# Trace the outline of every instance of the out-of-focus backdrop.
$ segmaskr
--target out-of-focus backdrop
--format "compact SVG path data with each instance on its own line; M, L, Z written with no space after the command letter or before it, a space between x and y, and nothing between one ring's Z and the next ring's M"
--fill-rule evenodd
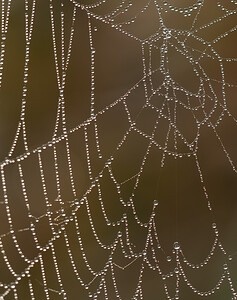
M117 23L124 23L121 27L127 34L92 16L91 23L95 63L95 114L124 95L143 78L142 40L154 40L151 49L145 44L145 64L153 70L160 67L161 51L163 29L155 3L159 6L164 24L171 32L167 42L166 65L174 82L195 94L200 86L200 76L204 77L201 67L207 76L203 84L205 107L195 113L200 120L206 119L202 112L214 111L209 120L213 124L220 123L216 128L217 134L207 121L201 126L197 154L205 185L212 208L212 213L208 208L195 157L186 155L176 158L166 153L163 168L161 164L163 151L152 145L141 175L139 186L135 192L134 201L137 213L142 222L148 222L154 200L158 200L155 219L162 249L157 249L157 256L164 274L172 271L176 264L173 252L173 242L178 240L186 257L196 265L205 258L211 249L215 237L212 225L214 221L217 225L220 240L232 260L228 262L234 284L237 289L237 241L236 237L237 219L237 185L235 167L237 160L237 143L236 60L225 60L236 57L237 41L236 34L236 2L223 0L201 1L201 9L194 9L187 17L179 10L196 5L197 1L183 0L151 1L143 13L139 14L149 2L148 0L133 0L124 13L115 18ZM49 4L48 0L37 0L31 42L25 113L26 134L30 151L52 140L57 114L58 92ZM102 158L98 158L95 141L94 122L87 127L91 164L92 177L99 173L108 158L113 155L112 169L117 182L122 183L121 194L125 202L129 201L136 178L131 178L139 172L149 141L136 131L132 132L122 147L115 149L130 125L124 105L119 103L97 117L98 136ZM2 85L0 89L0 160L4 161L13 142L20 119L25 55L25 0L12 0L5 50ZM87 11L77 7L71 56L67 72L64 97L65 101L66 128L70 130L90 118L91 92L91 54ZM28 231L17 232L22 228L28 228L30 223L26 210L17 163L4 167L7 193L14 229L23 253L31 259L38 254ZM115 185L106 168L100 181L102 196L108 216L113 221L117 221L126 212L128 217L130 237L138 252L143 250L147 229L137 226L131 210L124 210L119 200ZM70 153L76 192L79 200L92 182L89 176L83 127L69 135ZM21 163L32 216L44 216L46 211L37 155L33 153ZM136 128L150 137L158 114L149 107L142 109L146 101L144 87L142 83L127 96L126 101L132 120L136 120ZM199 106L198 100L190 96L189 104L185 92L177 91L177 102L170 100L164 113L177 111L174 123L189 143L197 136L197 126L191 110L184 109L184 105ZM185 272L194 286L201 291L211 289L219 279L226 259L218 248L207 266L196 270L186 267ZM98 270L103 267L109 252L101 249L94 237L88 219L88 213L84 205L77 213L85 252L93 269ZM73 272L63 238L59 238L55 244L62 280L69 299L88 299L88 291L81 287ZM17 251L11 233L2 186L0 196L0 232L3 248L15 272L19 274L24 270L25 264ZM108 244L113 241L118 231L118 227L108 226L105 222L98 199L98 192L95 188L88 196L92 216L96 231L103 243ZM142 260L138 260L123 271L115 267L115 276L122 299L131 299L137 283ZM74 200L68 169L66 148L64 140L56 144L62 200L70 207ZM73 9L73 0L53 1L57 51L60 62L60 14L62 2L65 15L65 44L68 45ZM52 147L48 147L41 153L49 202L54 203L58 196ZM166 299L162 277L145 266L142 285L145 299ZM93 279L85 264L76 239L75 228L69 224L67 231L80 275L86 283ZM171 130L167 140L169 121L161 117L153 140L169 151L174 150L175 133ZM42 276L37 265L30 272L36 299L45 299ZM58 290L57 278L52 270L52 258L46 251L43 255L48 285L54 290ZM40 218L36 224L40 243L46 244L51 235L47 218ZM87 9L92 13L103 16L114 10L121 0L109 0L100 6ZM219 290L208 298L219 300L232 299L228 281L226 278ZM12 275L6 267L3 252L0 259L0 282L7 284L12 281ZM180 299L196 299L200 298L180 279ZM179 42L184 42L189 55L200 64L199 74L195 74L193 65L177 49L182 49ZM19 300L30 299L29 288L23 280L16 288ZM151 75L154 89L162 84L165 76L161 70ZM22 131L12 157L25 153ZM160 109L164 96L155 95L149 99L154 108ZM116 299L112 281L108 274L108 299ZM118 253L114 261L120 265L125 265L130 261ZM188 153L181 137L177 146L179 153ZM175 279L170 277L167 281L168 289L172 292L175 288ZM62 299L61 295L50 290L50 299ZM225 15L229 16L207 27L203 26ZM216 53L203 41L212 42L219 36L223 37L211 44ZM222 114L221 105L225 102L229 113ZM93 1L77 0L74 3L89 5ZM60 121L57 136L63 133ZM135 23L125 24L136 15ZM13 293L9 293L5 299L14 299ZM201 40L195 39L186 32L191 32ZM97 288L96 281L91 286L92 290ZM166 256L171 256L171 261L167 262ZM153 56L149 62L149 50ZM178 30L184 34L175 35ZM0 293L6 289L0 286ZM98 298L105 299L102 293ZM220 64L218 55L223 59ZM29 1L29 10L33 2ZM170 98L174 97L171 90Z

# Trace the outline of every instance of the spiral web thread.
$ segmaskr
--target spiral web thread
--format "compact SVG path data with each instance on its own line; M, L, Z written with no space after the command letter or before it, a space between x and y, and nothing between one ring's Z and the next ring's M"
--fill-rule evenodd
M76 1L70 0L74 7L72 16L69 42L65 43L65 29L64 6L61 2L61 46L59 50L56 40L54 0L49 0L49 8L51 21L53 46L58 90L59 94L56 123L52 138L49 142L33 150L28 150L27 127L25 119L31 40L34 30L34 20L37 13L37 0L25 1L25 46L24 83L22 91L22 101L20 117L15 137L7 157L1 164L1 176L4 198L1 207L6 213L10 231L0 236L1 257L12 276L12 282L0 282L1 293L0 299L19 299L18 287L23 279L27 281L31 299L39 299L35 293L31 273L35 266L40 266L42 277L42 284L46 299L54 299L55 294L64 299L69 299L62 278L54 242L59 239L63 240L67 249L65 255L69 257L72 269L80 285L88 291L88 296L96 300L99 295L108 300L106 274L110 272L116 298L122 299L116 280L115 267L124 270L140 259L141 265L133 299L143 299L143 269L147 267L162 276L164 289L167 299L179 299L179 287L181 278L198 296L209 296L215 293L226 279L232 293L232 299L237 299L237 294L233 285L229 268L232 258L225 250L219 237L218 230L198 159L198 143L202 126L207 125L213 130L234 172L237 173L236 167L218 133L217 128L224 116L236 120L227 107L226 100L225 87L235 87L225 81L224 61L236 62L236 58L222 58L214 49L215 44L236 30L236 26L209 42L197 36L197 32L224 20L237 12L236 1L230 1L234 8L228 9L219 4L223 16L195 29L195 24L204 5L204 0L199 1L185 9L179 9L165 2L161 5L155 0L150 0L137 15L123 23L117 23L115 19L133 6L133 2L122 0L115 10L105 15L98 15L92 10L105 4L106 0L90 5L81 5ZM162 271L157 255L157 248L165 253L160 242L155 219L158 208L158 201L154 200L152 212L147 223L143 223L138 216L134 202L135 191L139 185L141 175L152 147L159 149L163 153L160 165L164 167L168 154L178 160L184 157L194 157L208 209L213 220L212 224L214 240L210 251L201 264L193 264L186 259L179 241L174 241L173 253L175 258L176 266L174 270L167 274ZM92 25L94 19L107 25L139 43L142 51L143 77L122 96L98 112L95 111L95 87L96 83L95 74L96 51L93 39L96 29ZM118 183L113 173L113 162L116 158L116 154L107 158L104 166L95 177L93 170L93 165L90 158L90 149L88 141L88 126L93 124L98 157L102 158L103 153L100 148L100 134L97 124L97 118L119 104L123 105L129 125L117 147L116 153L122 148L133 131L149 142L138 172L122 183ZM66 123L64 91L73 42L75 21L83 11L87 13L91 64L91 92L90 117L74 128L68 130ZM15 230L8 197L8 192L5 168L12 164L17 165L29 221L29 227ZM83 131L90 180L91 185L80 199L76 190L70 151L69 136L78 131ZM23 162L32 156L37 156L39 169L46 208L45 214L37 217L32 214L30 201L25 183ZM211 290L201 291L194 287L185 272L183 265L195 269L204 268L211 260L218 247L225 258L220 279ZM87 258L80 233L81 225L76 213L83 207L86 207L91 228L98 245L110 253L104 267L99 271L95 271ZM199 78L199 89L195 94L173 80L169 73L168 46L173 48L188 60ZM107 169L125 211L120 220L115 222L109 219L103 202L100 181ZM108 245L101 242L94 225L88 196L95 188L98 192L98 199L107 226L117 228L117 235L113 242ZM128 32L129 25L135 22L137 17L145 12L152 5L154 6L161 26L158 31L147 39L143 40ZM60 176L58 168L57 144L65 142L70 180L74 199L70 205L70 210L65 210L65 201L61 195ZM49 147L53 148L55 177L56 176L59 210L54 212L48 196L42 154ZM197 131L196 137L190 144L175 123L178 103L191 113L196 123ZM9 19L11 18L11 0L1 0L1 38L0 85L2 81L4 67L5 47L7 40ZM93 278L89 283L80 276L80 270L76 264L76 258L71 249L67 229L69 224L73 224L85 264ZM166 28L162 15L164 10L173 10L188 17L194 14L194 20L189 31ZM212 87L212 81L198 61L204 56L211 57L219 66L222 74L221 85L221 100ZM138 252L130 240L127 210L132 212L134 219L140 227L144 228L147 232L143 250ZM148 107L156 112L156 121L150 136L135 126L140 113ZM127 103L127 99L131 93L142 86L145 94L145 103L136 118L132 118ZM4 246L4 239L10 236L19 255L26 266L19 274L10 262ZM33 259L29 259L22 250L17 237L19 233L26 231L31 232L38 253ZM44 257L49 251L52 255L58 283L58 290L51 288L47 281ZM48 219L51 231L51 237L46 244L42 245L37 236L36 225L42 219ZM158 143L154 138L160 119L166 119L169 123L164 146ZM193 58L189 48L184 44L189 35L204 45L204 51L200 52L198 58ZM120 195L121 186L132 179L136 180L128 203ZM113 256L118 245L122 250L122 254L131 261L123 267L114 262ZM160 67L153 69L151 57L153 48L160 51ZM21 134L24 142L25 153L14 158L14 152ZM158 88L154 88L152 77L158 71L164 75L164 79ZM163 96L163 103L159 109L150 101L154 95ZM180 152L177 141L179 138L187 146L188 152ZM176 280L174 292L169 289L167 280L172 277ZM175 94L180 90L187 99L186 104L181 102ZM173 150L168 147L171 131L175 132ZM204 107L207 98L212 101L212 109L207 113ZM218 107L221 111L218 119L213 123L212 116ZM95 279L100 279L97 288L93 293L90 287ZM202 110L204 117L200 122L195 114L197 110ZM211 95L205 95L204 81L210 87ZM199 103L196 107L191 105L190 98L196 98ZM169 109L169 100L174 102L174 110ZM63 134L57 134L61 123ZM162 43L160 47L156 46L158 42ZM172 98L168 90L172 89ZM167 262L172 259L168 255ZM180 36L185 37L181 42ZM176 45L171 43L176 40ZM148 252L153 253L148 257ZM61 59L58 58L61 51Z

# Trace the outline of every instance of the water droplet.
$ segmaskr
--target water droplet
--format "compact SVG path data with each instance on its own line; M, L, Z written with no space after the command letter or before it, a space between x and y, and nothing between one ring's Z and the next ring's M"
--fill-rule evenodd
M175 242L173 246L175 250L179 250L180 249L180 245L179 242Z
M177 266L174 270L174 271L177 275L179 272L179 270Z
M215 229L216 229L216 223L212 223L212 228Z
M167 261L170 262L172 261L170 260L172 260L170 256L167 256Z

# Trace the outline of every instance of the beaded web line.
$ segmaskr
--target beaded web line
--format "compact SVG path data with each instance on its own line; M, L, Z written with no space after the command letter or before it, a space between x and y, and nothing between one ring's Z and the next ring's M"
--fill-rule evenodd
M1 176L4 198L0 205L6 212L10 232L0 235L0 247L3 260L12 277L12 282L0 282L0 299L18 299L18 286L26 279L31 299L39 299L35 293L31 273L35 266L39 266L42 276L42 284L46 299L53 299L56 294L63 299L68 299L64 285L55 248L55 242L59 239L63 240L67 249L65 255L69 257L72 269L80 285L88 291L88 297L95 299L100 295L104 299L108 299L106 275L110 272L116 298L122 299L116 279L115 268L124 270L138 260L142 263L132 299L143 299L143 271L147 267L162 276L166 299L179 299L181 278L193 292L200 296L210 296L218 290L223 282L227 279L233 299L237 299L237 294L233 285L229 268L232 258L225 250L219 238L218 228L214 216L198 158L198 143L202 126L207 125L213 130L234 172L237 173L236 167L218 133L217 128L225 115L237 122L227 107L225 87L235 87L225 81L224 62L236 62L236 58L222 58L214 49L215 44L236 30L236 26L209 42L196 35L198 31L212 26L237 12L236 1L228 1L233 4L233 9L228 9L220 4L217 4L223 12L223 16L195 29L195 23L204 4L202 0L184 9L176 8L165 1L149 0L140 12L132 18L122 23L116 21L117 17L129 10L136 2L124 0L111 12L104 15L96 14L93 9L103 6L106 0L100 1L90 5L80 5L79 1L69 0L74 7L72 15L69 42L65 42L65 29L64 6L61 2L61 46L59 50L56 40L54 0L49 0L53 47L59 97L55 127L51 141L33 150L28 149L27 130L25 115L27 107L26 99L27 95L31 40L34 33L34 19L37 12L37 0L25 1L25 49L24 80L20 118L13 143L5 160L1 162ZM158 259L157 250L165 252L160 241L155 219L159 205L155 199L149 220L145 223L141 221L136 211L135 192L139 185L143 170L152 147L156 147L163 153L160 165L164 167L167 156L172 156L177 160L186 157L194 157L210 215L213 220L212 225L214 236L212 248L204 260L199 264L193 264L186 259L179 241L174 241L173 246L176 267L168 274L162 271ZM94 19L106 24L127 37L135 40L140 44L142 53L143 77L122 96L99 111L95 110L96 95L95 90L96 83L95 72L96 48L92 40L97 29L92 26ZM87 13L91 64L90 105L90 117L74 128L68 129L66 125L66 103L64 92L73 43L75 22L82 12ZM94 125L94 136L99 159L103 157L100 144L100 134L97 124L97 119L113 108L121 104L124 108L129 125L118 145L114 154L107 158L103 168L95 176L90 156L90 148L88 140L88 125ZM116 153L121 150L134 131L149 143L138 172L120 184L117 180L113 172L113 163L116 159ZM8 191L5 173L7 165L17 165L29 221L29 227L15 230L8 197ZM78 198L71 157L69 136L79 131L84 132L84 137L89 176L91 181L90 187L85 191L82 197ZM225 258L222 275L214 287L206 291L199 291L188 278L182 264L194 269L204 268L216 252L218 247ZM23 162L32 156L37 156L39 169L46 208L45 214L37 217L33 215L24 176ZM101 271L95 271L86 256L80 232L81 225L77 213L82 207L86 208L91 229L98 244L102 249L109 251L108 259ZM169 72L168 51L171 46L188 60L199 79L199 90L194 93L175 82ZM137 17L144 13L152 5L154 5L161 27L156 33L143 41L128 31L129 25L136 22ZM93 190L97 190L99 203L107 226L117 228L117 234L112 244L104 244L98 235L94 224L88 197ZM107 171L117 191L124 213L118 221L112 221L107 214L102 195L101 180ZM70 204L70 208L66 207L66 202L61 195L60 175L58 165L57 144L65 142L71 187L74 199ZM54 211L48 197L42 153L51 147L53 149L54 165L57 187L59 209ZM11 0L1 0L1 35L0 86L4 75L5 46L7 42L8 26L11 15ZM177 105L189 111L195 120L197 133L195 139L190 143L176 125ZM189 31L166 28L162 14L170 9L186 16L196 15ZM77 239L84 262L92 277L90 282L82 278L70 245L67 229L71 223L75 227ZM214 80L210 79L198 61L204 56L211 57L219 66L223 79L218 83L222 86L221 95L222 99L216 94L212 84ZM130 238L129 224L127 215L128 211L132 212L133 217L138 225L147 231L144 247L141 251L137 251ZM131 116L127 101L130 94L140 87L144 87L145 103L135 118ZM156 120L150 135L135 126L141 112L148 108L156 112ZM4 238L11 237L18 254L26 265L20 274L11 263L4 246ZM38 254L33 258L26 257L18 241L18 234L25 231L31 232ZM58 283L58 290L51 288L47 281L44 256L50 252L52 256ZM39 240L37 232L37 223L46 218L50 226L51 237L46 244L42 245ZM185 43L189 36L204 44L205 50L199 53L199 58L194 58ZM167 120L169 124L164 145L156 141L155 134L161 118ZM135 182L129 201L125 201L121 196L121 187L133 178ZM130 262L124 266L114 263L114 252L121 246L121 252ZM160 67L153 69L151 57L154 48L160 52ZM21 136L23 137L25 153L14 158L14 151ZM164 78L159 87L154 88L152 76L158 72L162 73ZM156 95L161 96L164 100L159 108L154 105L151 100ZM171 277L175 278L175 287L173 291L168 288L167 280ZM185 152L179 151L178 139L189 149ZM217 120L213 123L212 116L218 107L221 111ZM212 104L212 110L205 112L205 103L209 100ZM97 288L92 291L91 284L99 278ZM187 101L182 102L176 92L181 92ZM206 95L204 82L209 86L211 94ZM196 111L202 111L204 116L201 120L196 115ZM190 98L195 98L198 102L197 106L192 106ZM168 145L173 131L173 149ZM61 125L63 134L57 134ZM174 103L173 109L169 105L170 101ZM171 257L167 255L167 262L171 261Z

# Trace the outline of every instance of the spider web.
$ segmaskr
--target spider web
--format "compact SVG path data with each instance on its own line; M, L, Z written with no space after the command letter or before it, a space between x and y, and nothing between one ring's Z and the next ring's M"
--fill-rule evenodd
M2 199L0 207L3 216L3 224L0 237L1 261L0 299L98 299L125 299L119 271L131 270L131 278L130 299L147 299L143 290L143 277L147 269L157 276L166 299L182 299L180 285L182 281L197 296L211 296L217 292L223 283L227 282L231 299L237 299L231 273L231 263L236 252L230 253L225 248L219 235L219 228L199 158L199 146L204 126L212 131L233 173L237 173L235 163L227 149L218 129L225 119L237 122L227 104L227 89L237 86L226 81L225 63L236 63L236 58L223 58L215 49L216 45L236 31L237 25L230 28L208 41L200 33L236 15L236 1L211 4L219 9L220 16L203 24L198 21L207 1L202 0L181 8L166 1L151 0L139 2L122 0L111 10L110 1L105 0L90 4L82 4L78 1L48 1L48 10L50 17L52 44L56 74L58 98L56 120L52 137L48 142L34 149L29 146L26 116L30 73L31 42L34 35L38 4L38 0L24 1L25 53L20 115L15 136L7 156L1 163ZM160 178L162 170L169 164L176 166L186 160L192 160L202 191L211 231L211 248L202 262L193 263L185 256L178 230L178 198L174 204L176 208L174 218L175 230L169 249L163 243L159 233L159 217L162 200L160 193ZM136 42L141 55L142 76L123 93L98 109L96 88L97 84L97 39L99 28L96 23L109 27L113 32ZM89 60L90 64L90 114L78 125L69 129L68 124L66 89L73 49L77 20L84 17L87 23ZM209 289L199 290L189 277L189 269L199 272L213 262L215 255L221 256L221 270L218 281ZM12 4L11 0L1 0L1 35L0 86L4 85L5 57L7 52L8 30ZM172 61L169 55L172 50L189 66L197 88L179 83L172 74ZM76 177L78 166L73 163L73 136L80 140L85 156L89 184L86 188ZM151 35L145 38L137 33L133 26L146 12L151 10L159 28ZM111 144L116 144L109 153L103 150L103 119L112 111L116 111L108 121L112 123L114 117L123 134L110 133ZM192 18L188 30L166 27L166 15L170 13L176 13L183 18ZM74 279L81 288L81 294L72 296L63 263L68 260ZM220 73L220 79L210 76L201 60L206 58L212 60ZM99 249L87 249L88 235L82 231L87 224ZM24 210L20 210L11 193L15 189L23 198ZM37 188L31 186L30 181L36 175L26 175L28 166L38 174ZM52 170L56 198L51 197L51 185L48 180L48 167ZM160 171L152 173L154 186L145 180L151 164ZM8 173L13 168L18 182L11 186ZM34 208L34 196L41 203L43 212L39 214ZM64 183L67 179L71 196L64 196ZM23 155L15 155L19 142L24 146ZM189 45L190 38L202 47L196 48ZM137 93L143 97L142 104L138 103L137 97L131 98ZM148 194L142 192L145 184L149 186ZM109 206L115 207L116 213L108 211ZM65 162L60 159L61 151L65 154ZM193 135L186 131L187 127L193 128ZM138 156L128 149L134 146ZM191 121L180 123L180 118ZM66 14L70 5L70 17ZM147 207L141 205L145 201Z

